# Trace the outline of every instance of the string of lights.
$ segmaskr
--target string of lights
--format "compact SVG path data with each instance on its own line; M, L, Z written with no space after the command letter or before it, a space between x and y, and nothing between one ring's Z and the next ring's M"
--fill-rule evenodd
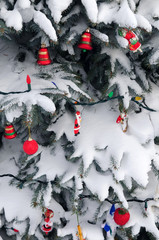
M155 198L151 197L152 198L148 197L150 198L142 199L143 200L135 198L127 199L127 202L136 202L145 203L146 206L148 201L159 200L159 198ZM24 179L20 179L20 178L15 176L12 174L2 174L1 176L0 174L1 179L3 177L11 177L22 183L22 184L27 183L28 183L28 180ZM105 198L104 201L106 201L110 203L110 204L114 204L121 203L121 201L119 200L111 200L107 198ZM36 182L47 185L50 182L38 180L34 179L29 180L32 182ZM80 194L79 197L79 199L89 198L93 198L93 195L86 195ZM53 181L49 181L51 182Z

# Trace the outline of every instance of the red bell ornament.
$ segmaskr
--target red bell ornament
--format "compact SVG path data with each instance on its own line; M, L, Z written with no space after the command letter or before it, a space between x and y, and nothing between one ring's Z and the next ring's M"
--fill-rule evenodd
M17 133L16 133L14 128L12 124L8 123L5 127L5 131L4 136L6 139L12 139L16 137L17 135Z
M38 59L37 63L40 65L47 65L51 64L51 62L49 54L48 49L47 49L45 44L43 44L42 43L41 48L38 53Z
M84 49L83 50L85 53L86 51L87 50L92 50L91 41L91 32L90 34L89 29L87 29L86 32L83 33L81 38L81 42L78 46L78 48Z
M30 137L29 138L29 139L24 142L23 147L24 152L28 154L29 155L35 154L36 153L38 149L38 145L37 142Z
M117 208L114 213L114 219L115 223L121 226L125 225L129 220L130 219L130 215L128 211L129 210L127 210L124 208Z

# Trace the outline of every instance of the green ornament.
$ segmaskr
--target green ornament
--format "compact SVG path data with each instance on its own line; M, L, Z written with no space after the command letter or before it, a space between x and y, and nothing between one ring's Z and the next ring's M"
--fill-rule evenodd
M113 91L109 93L108 96L111 98L113 95Z
M83 48L83 52L86 52L88 50L84 49Z

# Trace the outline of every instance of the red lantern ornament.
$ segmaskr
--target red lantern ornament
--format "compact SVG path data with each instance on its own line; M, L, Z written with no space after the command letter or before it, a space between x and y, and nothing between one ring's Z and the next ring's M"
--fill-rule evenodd
M45 44L43 44L42 43L41 48L38 53L38 59L37 63L40 65L47 65L51 64L51 62L49 54L48 49L47 49Z
M17 135L17 133L16 133L14 128L12 124L8 123L7 124L5 127L5 131L4 136L6 139L12 139L16 137Z
M83 50L85 53L86 51L87 50L92 50L91 41L91 32L90 34L89 29L87 29L86 32L83 33L81 38L81 42L78 46L78 48L84 49Z
M37 142L30 137L29 138L29 139L24 142L23 147L24 152L28 154L29 155L35 154L36 153L38 149L38 145Z
M121 29L118 30L119 35L125 38L125 40L126 38L129 44L129 49L134 52L140 51L141 52L142 52L141 47L141 43L139 42L137 37L134 32L129 30L125 28Z
M129 220L130 216L129 212L127 212L129 211L123 208L117 208L115 211L114 215L114 219L115 223L121 226L125 225Z

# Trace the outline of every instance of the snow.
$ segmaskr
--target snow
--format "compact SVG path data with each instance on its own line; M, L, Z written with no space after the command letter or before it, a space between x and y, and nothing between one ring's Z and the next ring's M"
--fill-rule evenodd
M45 31L46 33L50 38L51 39L56 42L57 42L57 37L56 32L51 22L46 16L45 14L39 11L35 11L34 9L34 20L36 24L38 24L41 29L43 29L44 33Z
M114 19L114 15L116 12L118 8L118 6L116 4L112 3L106 4L108 3L101 3L99 6L98 19L97 23L98 21L98 23L103 22L106 24L110 24Z
M96 0L81 0L81 1L85 8L87 12L88 17L90 20L91 21L94 23L98 22L97 21L98 9L97 5Z
M22 28L22 17L18 10L16 9L8 11L8 10L3 7L2 9L1 7L0 16L4 21L5 21L7 26L9 27L13 27L15 30L20 31Z
M28 8L29 8L31 3L30 4L30 0L25 0L25 2L22 0L18 0L16 4L19 5L17 6L23 9Z
M137 26L137 21L135 15L129 7L127 0L123 0L121 3L120 8L116 14L115 16L115 20L117 24L121 27L125 26L126 27L136 28Z
M110 49L106 47L102 49L101 53L105 53L110 56L111 60L110 59L111 63L112 71L116 70L115 69L115 65L117 60L120 64L121 64L123 68L127 70L129 73L131 70L131 66L129 58L120 50L116 48ZM122 38L123 39L125 40L126 39ZM127 43L127 40L126 41Z
M51 14L54 19L55 22L58 23L59 23L59 20L60 22L62 16L62 12L67 9L70 4L71 4L73 0L61 0L63 1L55 0L47 0L47 2L48 6L51 11Z
M118 74L113 78L112 78L110 86L114 86L112 85L117 84L119 90L119 94L120 96L124 96L123 102L124 104L125 109L127 109L129 106L130 98L129 94L129 90L128 87L129 87L134 90L137 95L142 95L142 90L141 88L134 80L130 79L130 77L123 74Z

